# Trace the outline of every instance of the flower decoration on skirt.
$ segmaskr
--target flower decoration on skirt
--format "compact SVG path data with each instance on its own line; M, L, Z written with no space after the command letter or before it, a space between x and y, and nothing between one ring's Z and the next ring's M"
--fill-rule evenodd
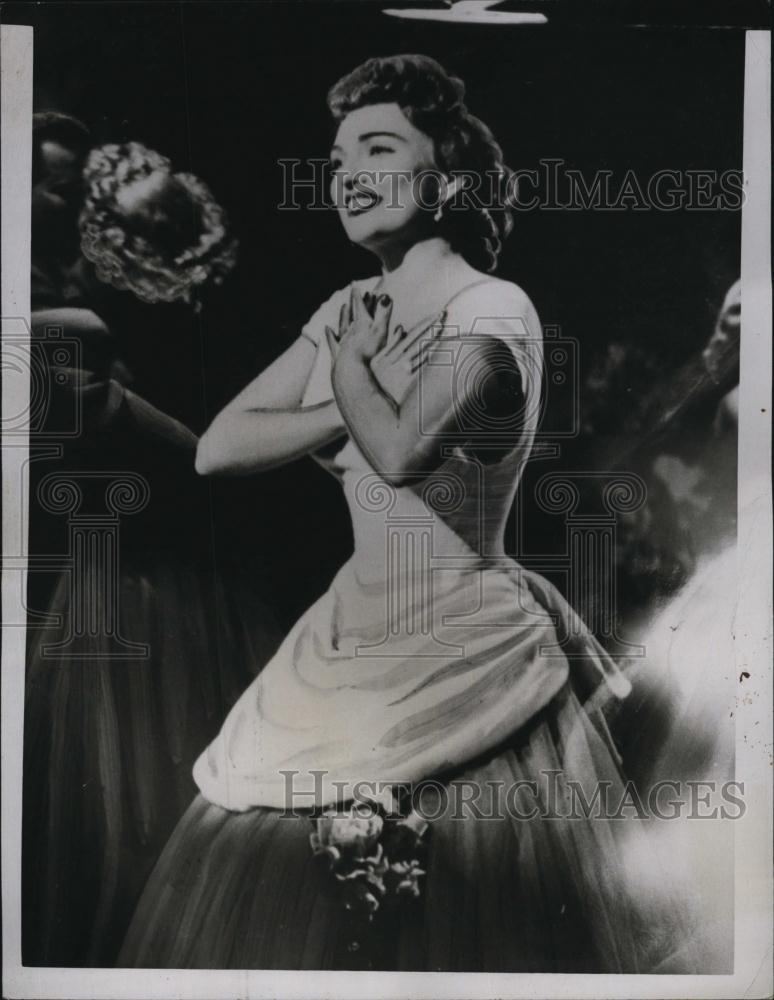
M314 820L315 828L309 839L315 855L334 876L344 908L369 922L382 907L393 908L402 897L418 898L420 894L420 879L425 873L422 867L423 837L429 824L415 812L402 816L375 803L366 802L353 805L346 811L328 810Z
M191 173L174 173L168 158L136 142L102 145L91 152L84 171L85 197L80 219L81 247L84 256L94 264L99 279L123 290L130 290L141 300L152 303L180 300L196 304L195 293L209 281L220 283L236 262L237 242L228 235L226 214L214 199L207 185Z

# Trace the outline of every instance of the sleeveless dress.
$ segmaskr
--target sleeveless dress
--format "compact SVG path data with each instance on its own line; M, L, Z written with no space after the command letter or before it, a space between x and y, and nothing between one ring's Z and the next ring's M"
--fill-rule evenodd
M524 404L516 422L493 426L482 417L485 441L500 443L488 462L486 446L475 447L476 427L463 428L435 471L397 488L377 474L350 437L317 457L341 483L352 517L355 549L326 592L298 621L277 652L243 694L193 769L201 793L186 811L145 888L118 962L125 967L553 972L683 971L670 957L687 939L674 902L631 884L628 869L635 849L638 867L647 863L638 834L632 842L628 822L566 814L579 788L590 801L600 780L619 790L624 784L602 708L628 693L628 682L553 586L505 555L503 526L534 439L540 407L542 347L524 324L521 292L507 282L491 278L462 290L445 308L429 363L445 365L451 379L476 378L461 368L461 346L468 337L495 337L512 353L521 374ZM375 787L432 785L441 804L429 819L425 870L420 895L354 938L351 921L310 850L311 810L340 805L355 797L359 781ZM331 358L323 328L335 326L350 289L342 289L320 308L302 331L318 348L303 400L308 405L332 399ZM355 284L361 292L374 287L375 279ZM398 363L391 384L401 382ZM386 371L374 358L371 371Z

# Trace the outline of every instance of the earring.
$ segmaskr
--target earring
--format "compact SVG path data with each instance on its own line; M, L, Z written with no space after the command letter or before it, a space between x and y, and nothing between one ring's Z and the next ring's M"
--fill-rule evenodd
M443 214L443 207L456 193L460 186L460 178L455 178L446 182L442 198L434 215L434 221L438 223L442 220Z

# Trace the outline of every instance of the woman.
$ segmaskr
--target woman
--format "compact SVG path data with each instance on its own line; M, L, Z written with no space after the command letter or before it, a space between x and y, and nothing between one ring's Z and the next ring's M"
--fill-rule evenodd
M521 288L489 275L510 225L506 198L511 176L489 130L465 108L463 85L426 56L371 59L333 87L328 100L337 128L332 154L332 192L347 238L378 256L382 274L338 291L313 315L295 344L221 412L198 444L197 468L202 474L257 472L309 452L340 480L352 515L356 549L323 596L301 617L276 654L243 695L193 769L200 793L180 822L145 889L118 963L131 966L259 968L359 968L479 971L636 971L665 969L675 930L655 898L639 905L626 881L622 824L593 819L556 820L556 803L567 804L574 779L590 798L600 778L620 788L617 761L599 708L609 698L625 694L628 685L551 585L505 557L503 526L535 434L540 399L541 329L534 308ZM483 176L492 201L464 197L464 176ZM366 800L383 804L373 816L352 806Z
M33 335L44 350L51 327L64 332L64 343L79 347L68 359L53 339L47 419L32 437L32 451L42 453L32 466L31 557L69 557L70 564L46 594L39 582L30 594L34 608L46 611L48 625L30 620L24 735L23 951L25 964L67 966L113 964L144 881L193 791L191 765L252 673L273 651L275 630L270 615L249 589L235 587L222 560L216 569L210 545L210 497L192 467L198 438L187 427L127 387L133 381L118 351L116 335L83 297L77 307L52 293L44 305L33 302ZM226 273L235 253L220 208L201 181L186 174L174 174L168 160L136 143L96 148L87 159L78 238L101 279L147 302L192 300L194 291ZM73 413L79 413L79 433L73 434ZM60 452L50 459L52 440Z

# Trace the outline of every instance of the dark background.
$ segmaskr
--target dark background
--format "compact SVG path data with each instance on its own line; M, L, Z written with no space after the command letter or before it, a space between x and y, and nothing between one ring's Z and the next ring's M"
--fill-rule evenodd
M306 318L336 289L375 270L376 262L346 242L333 212L277 212L282 195L279 158L326 157L332 134L324 97L335 80L369 56L411 51L429 53L468 84L467 105L491 126L513 168L536 168L540 159L560 158L590 179L597 169L611 169L618 180L632 167L644 184L655 170L741 169L744 34L738 29L603 27L610 5L582 6L598 15L580 19L566 7L552 7L550 26L533 28L468 27L391 19L374 3L221 3L4 4L2 20L35 26L35 107L67 110L90 124L96 141L140 140L206 180L229 213L242 248L238 267L222 288L210 294L199 317L181 307L141 307L126 295L116 296L106 309L141 393L200 432L225 402L294 339ZM520 212L497 273L524 286L543 320L579 342L582 381L588 379L614 342L631 348L637 369L628 374L634 394L648 393L707 342L725 291L740 272L740 211L548 211ZM251 479L213 484L210 526L216 548L238 554L286 625L325 587L351 546L348 519L337 485L309 460ZM535 530L527 535L532 552L552 549L557 531L535 514ZM574 468L589 441L565 442L554 468ZM668 21L663 5L650 10ZM546 426L552 421L550 394Z

